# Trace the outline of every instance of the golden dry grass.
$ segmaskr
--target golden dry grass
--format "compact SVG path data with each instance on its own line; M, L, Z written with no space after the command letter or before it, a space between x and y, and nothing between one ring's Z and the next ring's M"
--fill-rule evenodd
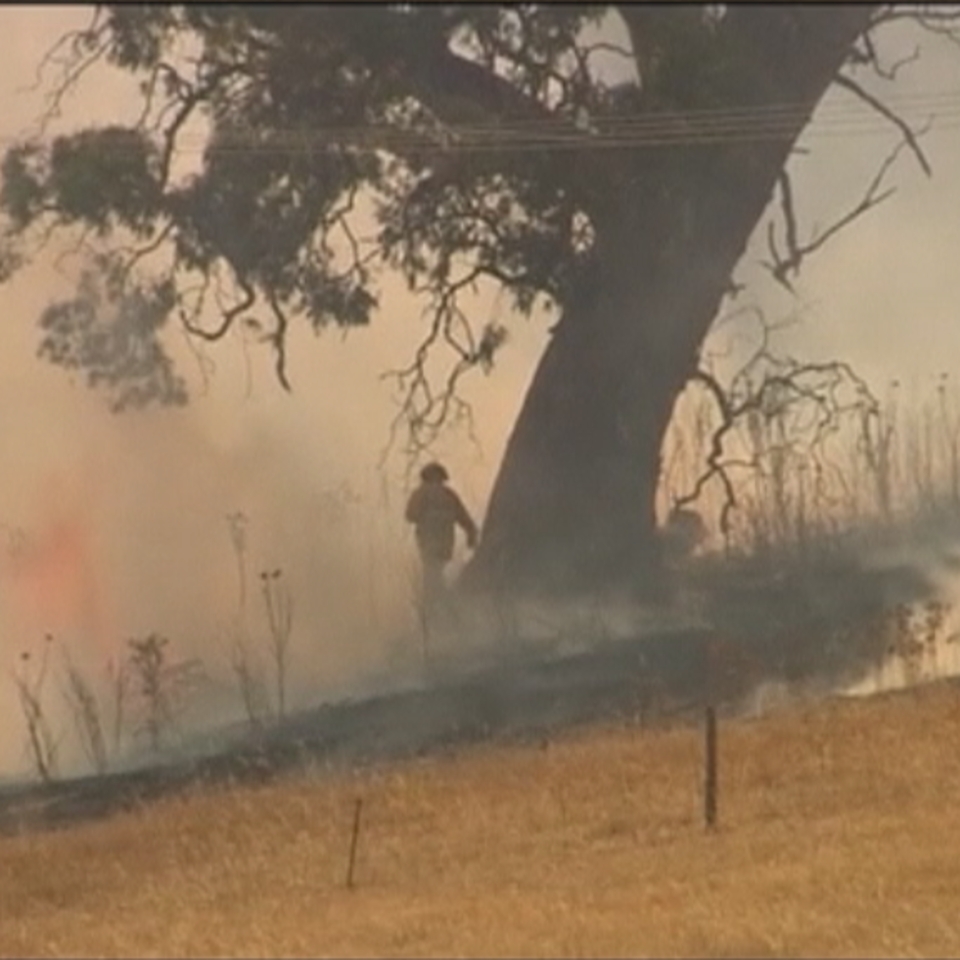
M960 688L946 686L865 702L832 702L758 720L721 724L721 830L706 835L700 820L700 735L693 730L647 733L624 727L597 728L564 737L547 747L485 745L454 756L321 780L304 776L260 788L207 791L64 832L0 840L0 953L7 955L563 955L862 956L960 955ZM343 888L353 804L358 795L365 801L354 891Z

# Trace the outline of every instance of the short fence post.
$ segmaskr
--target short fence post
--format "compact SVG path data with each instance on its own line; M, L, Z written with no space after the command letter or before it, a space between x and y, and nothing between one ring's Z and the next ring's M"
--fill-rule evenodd
M705 823L708 830L716 829L718 810L718 768L717 745L717 721L715 707L711 704L706 707L705 716L705 765L704 788L704 809Z
M351 890L354 885L353 877L360 826L360 822L362 806L362 798L357 798L355 804L352 832L346 881L346 887Z

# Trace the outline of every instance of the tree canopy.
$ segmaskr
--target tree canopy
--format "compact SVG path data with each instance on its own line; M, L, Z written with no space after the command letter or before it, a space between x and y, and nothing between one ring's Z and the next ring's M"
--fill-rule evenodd
M21 263L30 242L53 227L78 227L102 242L98 271L109 264L114 280L127 275L135 262L168 243L173 255L152 296L199 338L216 339L258 306L271 318L278 377L286 387L284 339L290 316L304 316L313 326L365 324L377 303L372 271L378 262L400 270L411 285L445 296L465 279L462 266L505 282L519 308L528 309L539 291L562 298L587 257L575 237L578 213L589 206L590 179L574 175L572 156L543 149L555 128L562 135L576 109L609 110L616 96L590 77L587 57L575 39L584 24L601 16L601 8L463 8L439 6L118 5L99 8L90 28L64 39L72 54L63 85L75 83L86 66L101 58L141 78L145 113L134 127L109 126L16 145L5 155L0 203L8 221L7 263ZM199 115L210 125L200 173L179 180L170 174L186 128ZM130 373L121 351L84 353L51 345L47 352L56 362L92 361L98 375L120 382ZM60 308L47 336L64 341L84 335L77 309ZM352 216L361 197L377 222L373 235L357 236ZM222 306L215 324L204 309L211 282L220 285ZM166 377L142 396L175 399L181 394ZM463 324L458 345L469 362L483 358ZM530 149L500 149L502 140L525 141ZM158 327L151 320L141 334L151 338ZM173 277L179 295L168 296Z
M140 383L115 395L116 403L184 399L183 385L172 372L156 337L168 317L178 317L193 336L213 341L259 310L285 387L285 334L292 317L305 317L313 326L366 324L377 305L376 269L390 267L435 299L434 339L457 351L459 371L490 360L503 330L474 331L456 307L457 292L483 276L503 285L516 308L528 312L541 294L563 308L588 282L598 254L594 229L617 204L619 188L642 181L650 195L670 196L680 173L671 144L777 136L775 117L730 111L773 96L775 47L816 26L824 11L800 8L488 5L99 5L90 27L63 38L56 51L64 70L52 93L52 107L91 64L103 59L140 80L144 111L136 125L101 127L15 145L5 156L0 204L8 222L3 263L9 273L56 227L75 227L100 243L94 270L111 281L85 276L77 305L55 305L44 321L44 353L56 362L85 368L98 384ZM169 258L136 280L135 297L150 299L149 311L116 310L109 321L94 319L156 250ZM900 15L893 6L830 12L863 21L861 49L851 48L851 59L878 64L869 29ZM177 152L197 149L196 119L204 119L201 170L185 178L171 175ZM613 86L600 78L597 57L622 60L627 79ZM628 42L621 48L595 28L612 14L620 17ZM709 180L716 153L685 153L684 179L694 162ZM357 233L360 207L372 216L375 229Z

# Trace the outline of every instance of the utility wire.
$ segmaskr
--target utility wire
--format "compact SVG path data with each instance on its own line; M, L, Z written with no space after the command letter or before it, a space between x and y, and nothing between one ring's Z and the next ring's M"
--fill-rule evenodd
M423 151L442 154L558 150L585 150L687 146L775 141L795 134L796 124L769 124L715 129L599 133L579 136L564 134L529 137L503 135L471 137L464 131L453 135L441 133L433 134L387 128L382 131L364 130L351 135L340 131L300 131L241 134L217 140L215 146L217 153L264 154L309 153L332 149ZM815 121L802 132L805 138L828 138L875 135L889 132L894 127L889 121L878 117L837 125L821 125ZM960 109L936 116L938 130L956 129L960 122ZM177 144L177 154L203 153L211 146L207 141Z
M812 114L807 104L782 104L604 115L594 119L582 115L580 123L564 117L492 123L416 126L402 120L361 125L334 125L297 128L258 128L240 125L217 133L214 143L219 153L273 154L311 152L334 148L462 153L570 149L585 150L743 143L780 139L794 134L798 125ZM857 136L872 135L891 130L892 122L860 99L848 98L825 101L813 109L811 122L804 130L804 137ZM960 89L935 92L892 95L883 102L905 122L916 122L921 113L924 121L935 117L938 129L955 129L960 119ZM175 154L200 154L211 148L210 136L185 133L176 139ZM0 142L15 143L18 139L7 136Z
M452 133L468 133L501 135L514 133L567 132L578 129L583 132L589 124L602 131L639 132L669 131L685 124L702 124L717 128L762 125L776 123L789 124L805 117L811 112L809 104L791 103L733 106L685 110L652 110L639 112L600 114L595 119L585 116L579 129L574 117L561 115L539 118L532 117L514 120L436 126ZM951 110L960 106L960 90L954 89L936 92L888 95L883 102L892 110ZM848 97L823 101L813 111L821 122L841 122L852 117L876 117L876 111L862 101ZM380 129L396 129L396 124L382 122L358 126L332 125L312 129L318 132L351 136ZM298 134L308 131L297 128L277 131Z

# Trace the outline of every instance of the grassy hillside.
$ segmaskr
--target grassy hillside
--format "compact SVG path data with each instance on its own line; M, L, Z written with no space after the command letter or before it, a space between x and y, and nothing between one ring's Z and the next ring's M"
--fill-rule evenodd
M960 688L944 685L867 701L834 701L756 720L721 723L720 830L708 835L701 824L701 746L699 730L643 731L623 726L587 729L539 746L482 745L445 757L320 779L303 776L262 787L209 790L66 831L0 839L0 954L7 955L694 955L960 955L960 802ZM353 891L344 885L355 798L364 798Z

